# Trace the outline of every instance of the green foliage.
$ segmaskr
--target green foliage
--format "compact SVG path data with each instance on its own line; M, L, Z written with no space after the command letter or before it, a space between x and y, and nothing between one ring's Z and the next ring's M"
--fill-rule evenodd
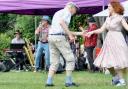
M85 19L86 19L88 15L76 15L74 16L73 16L71 20L70 27L72 31L79 31L79 23L81 23L84 27L86 24Z
M81 14L83 15L77 15L72 17L71 21L70 26L71 31L79 31L79 27L80 23L83 27L87 26L86 20L88 16L89 16L91 15L87 15ZM77 38L82 45L83 42L83 38L80 36L77 37Z
M9 35L5 34L0 34L0 58L1 60L4 54L4 49L8 48L10 44L11 40L11 37Z
M0 19L0 32L5 32L5 29L8 29L8 26L7 26L9 19L8 20L8 15L6 14L1 14Z
M34 40L35 35L34 37L35 28L35 24L34 20L35 20L34 16L26 16L18 15L16 19L15 28L15 30L19 30L23 33L23 37L28 38L26 39Z
M35 24L35 16L25 16L21 15L7 14L0 14L0 58L4 57L3 56L3 49L8 48L9 48L9 45L11 41L14 37L14 34L15 30L19 30L23 33L23 37L31 40L34 40ZM40 17L37 16L37 20L39 23Z
M41 17L40 16L36 16L37 23L35 23L35 16L20 15L12 14L0 14L0 53L3 53L2 49L3 50L4 48L8 48L11 40L12 39L14 38L14 34L15 30L20 30L22 33L24 38L26 38L32 41L34 41L35 36L34 31L35 33L35 24L37 27L41 19ZM73 16L70 24L70 29L73 31L79 31L78 25L79 21L83 26L87 26L86 25L85 19L90 15L75 15L77 16ZM78 39L80 42L81 44L83 41L82 37L78 37Z
M0 32L6 32L13 29L14 28L15 18L16 20L16 15L8 14L0 14Z

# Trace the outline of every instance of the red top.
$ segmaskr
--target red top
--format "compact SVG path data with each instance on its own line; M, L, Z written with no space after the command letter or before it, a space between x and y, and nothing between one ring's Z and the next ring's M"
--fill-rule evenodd
M98 35L96 34L94 34L90 37L85 37L85 39L84 46L87 47L95 47L97 44L97 39ZM92 26L88 27L87 32L93 31L97 29L97 25L96 24L92 24Z

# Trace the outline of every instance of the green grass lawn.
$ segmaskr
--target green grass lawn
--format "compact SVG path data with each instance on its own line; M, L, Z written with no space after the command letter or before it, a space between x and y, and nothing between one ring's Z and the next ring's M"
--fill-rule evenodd
M47 77L47 74L44 72L40 73L26 72L20 72L16 73L14 72L11 72L7 73L0 73L0 89L128 89L128 86L124 87L116 87L111 85L111 76L102 74L100 73L96 73L80 72L74 72L74 81L80 84L80 86L78 87L74 87L68 88L64 86L64 81L65 77L64 73L62 74L57 74L54 79L55 79L55 82L54 82L56 86L52 87L48 88L50 87L45 87L44 84L45 86L45 81Z

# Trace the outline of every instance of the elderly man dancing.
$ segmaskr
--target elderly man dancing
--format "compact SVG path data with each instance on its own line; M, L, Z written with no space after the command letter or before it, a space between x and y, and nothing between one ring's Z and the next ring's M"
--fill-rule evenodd
M71 2L67 3L64 9L57 11L53 17L52 23L51 25L51 29L49 31L49 41L50 53L50 57L51 65L49 70L48 77L46 84L46 86L54 86L53 83L53 77L56 72L57 69L59 64L60 52L63 55L66 60L66 77L65 86L68 87L74 86L78 86L78 84L74 83L73 84L72 75L72 71L74 70L75 62L75 58L71 49L70 46L69 42L66 36L68 36L70 40L74 40L74 36L72 36L76 33L69 31L69 30L68 26L70 22L71 18L72 15L76 14L78 8L77 7L75 3ZM79 34L78 32L77 36Z

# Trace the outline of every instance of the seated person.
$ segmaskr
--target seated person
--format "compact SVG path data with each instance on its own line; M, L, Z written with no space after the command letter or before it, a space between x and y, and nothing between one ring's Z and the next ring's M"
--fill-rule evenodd
M18 30L13 34L15 34L15 38L11 40L13 41L10 43L17 44L25 44L25 41L23 40L21 35L23 34Z
M18 52L16 55L16 70L23 70L24 61L24 57L23 52ZM13 41L10 43L15 44L25 44L25 42L22 38L22 33L18 30L13 34L15 34L15 38L11 40ZM22 48L21 47L21 49L22 49Z

